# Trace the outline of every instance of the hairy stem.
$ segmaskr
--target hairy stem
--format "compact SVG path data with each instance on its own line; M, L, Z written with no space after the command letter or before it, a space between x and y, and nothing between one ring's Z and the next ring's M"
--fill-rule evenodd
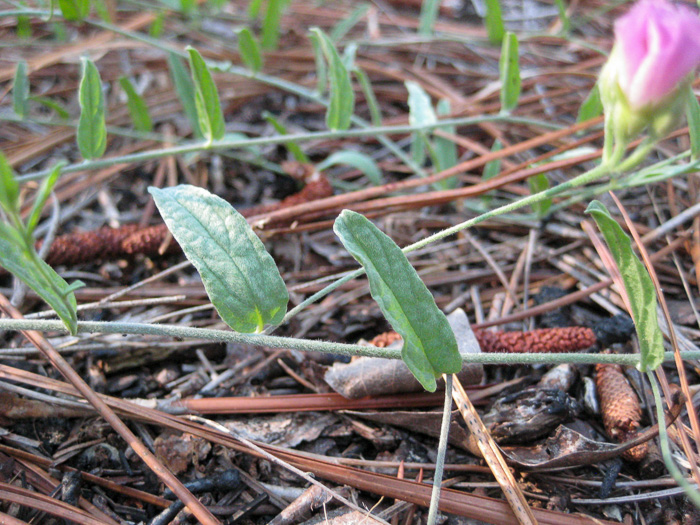
M432 488L427 525L435 525L437 518L442 479L444 470L445 460L448 443L449 431L451 418L452 398L452 388L453 376L450 374L444 374L445 386L445 398L440 433L439 442Z
M243 334L231 331L173 325L117 322L78 321L78 333L91 333L145 335L225 342L243 343L274 348L291 349L348 355L357 355L395 359L401 359L400 350L357 345L256 334ZM555 364L568 363L581 364L614 363L626 366L637 366L640 361L638 354L609 355L605 354L557 353L516 354L498 353L463 354L462 359L464 363L501 364ZM27 330L66 333L67 330L62 322L57 320L11 319L1 318L0 323L0 331L10 330L14 331ZM700 359L700 351L689 351L681 353L683 359ZM664 357L665 361L674 361L673 352L667 352Z

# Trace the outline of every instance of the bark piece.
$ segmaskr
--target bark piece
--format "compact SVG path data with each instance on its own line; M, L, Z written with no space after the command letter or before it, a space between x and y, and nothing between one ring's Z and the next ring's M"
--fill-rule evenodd
M369 396L386 395L423 391L422 387L403 362L399 360L361 357L348 364L336 363L325 373L325 380L335 391L348 398L353 399ZM458 309L447 317L456 336L459 352L464 354L480 352L479 345L470 327L464 310ZM465 364L458 375L462 384L471 385L480 383L483 378L483 366L479 364ZM379 343L375 346L385 346L400 349L402 342L400 336L393 331L374 339ZM444 382L438 381L438 388L444 389Z

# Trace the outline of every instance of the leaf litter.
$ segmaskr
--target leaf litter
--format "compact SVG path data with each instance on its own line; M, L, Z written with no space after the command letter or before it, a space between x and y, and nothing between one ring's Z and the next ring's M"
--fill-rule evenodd
M602 144L599 121L573 124L605 58L594 48L609 49L610 22L619 8L594 1L570 6L569 18L581 21L571 39L560 34L556 7L548 3L503 4L509 30L547 33L520 41L523 81L516 122L484 122L426 136L455 143L459 162L455 189L412 176L413 168L373 135L306 139L298 143L311 164L290 166L293 154L282 142L62 174L55 188L56 211L44 216L37 232L40 240L52 226L58 235L48 258L64 278L88 284L75 292L82 320L163 322L198 327L222 328L192 267L176 267L182 258L149 203L148 186L195 185L217 194L247 216L278 264L294 305L324 287L329 277L358 267L332 234L332 222L344 207L367 215L401 247L497 205L529 193L528 178L545 173L551 187L571 178L596 159ZM402 393L413 389L392 372L375 378L376 389L345 411L326 376L333 368L359 366L335 356L152 336L80 335L76 337L48 334L50 343L127 424L218 518L229 523L266 523L290 512L296 521L354 523L358 514L328 498L297 499L309 483L224 432L188 419L190 399L208 417L258 443L268 453L313 475L386 521L425 520L439 415L424 408L441 405L441 396ZM628 367L624 379L640 403L638 429L650 450L642 461L630 463L607 430L610 413L602 416L584 381L604 381L591 365L579 365L563 386L541 386L548 367L485 366L483 381L466 386L469 396L515 473L515 479L539 523L691 522L697 515L661 467L653 438L656 421L645 379ZM635 347L624 324L625 304L581 226L585 201L556 206L544 220L528 211L484 222L468 236L456 236L411 254L410 260L444 312L465 311L475 330L493 334L571 327L596 330L615 316L622 319L597 350L631 353ZM79 497L52 497L41 511L0 505L21 520L48 521L55 511L78 523L153 523L164 508L186 521L145 464L20 335L5 331L0 352L0 500L38 503L41 496L77 482L68 473L80 470ZM89 53L101 73L108 127L107 155L138 153L194 132L170 78L167 52L128 36L129 31L144 34L159 17L156 10L133 11L116 2L113 23L127 33L120 36L97 23L70 25L63 36L40 17L30 17L32 37L4 51L0 76L9 90L17 61L26 59L32 95L47 97L77 116L81 55ZM385 126L409 123L407 81L419 85L434 103L448 99L452 119L499 112L498 48L486 45L484 25L471 4L441 6L436 39L416 39L419 2L393 0L370 8L341 40L341 49L357 41L356 64L369 77ZM225 73L226 63L242 63L231 36L246 18L241 6L230 4L218 13L200 5L199 19L164 11L162 42L182 51L190 43L208 59L222 62L222 72L214 72L228 133L270 138L278 133L262 115L267 110L293 135L325 130L325 108L317 100L299 95L316 87L316 65L307 29L316 25L329 35L352 11L346 4L294 1L282 16L279 49L265 53L262 73L304 89L294 93L255 78ZM697 208L697 173L617 192L649 251L684 349L696 351L700 333L697 304L700 240ZM442 509L447 523L464 523L468 517L490 523L516 523L468 431L455 412ZM368 341L390 330L363 279L352 280L278 330L280 335L344 342ZM6 120L0 133L0 148L20 175L49 167L58 160L81 161L75 131L45 105L29 103L29 120ZM128 76L148 106L156 136L133 136L126 98L120 94L119 77ZM333 164L318 174L314 166L343 150L362 152L382 170L379 185L354 165ZM663 142L656 154L665 159L688 148L686 130ZM18 306L26 317L41 315L45 307L30 290ZM356 114L369 120L372 109L356 84ZM226 415L229 408L248 399L257 403L246 415ZM499 435L497 420L521 424L520 434ZM689 393L697 394L697 369L692 361L687 366ZM0 277L0 293L12 297L17 287L8 275ZM688 423L679 398L674 397L669 416ZM408 153L410 133L391 135L390 140ZM493 161L501 161L498 177L486 181L482 175ZM125 249L116 232L142 235ZM0 27L5 42L17 42L14 26ZM221 472L236 472L241 483L228 485ZM676 369L664 367L670 383L679 382ZM321 193L307 190L317 180L325 181ZM82 253L52 260L52 253L77 251ZM676 448L681 464L695 460ZM268 400L278 413L262 415ZM430 154L420 168L431 172ZM10 115L11 96L1 100ZM18 476L33 490L23 493ZM192 483L214 480L202 490Z

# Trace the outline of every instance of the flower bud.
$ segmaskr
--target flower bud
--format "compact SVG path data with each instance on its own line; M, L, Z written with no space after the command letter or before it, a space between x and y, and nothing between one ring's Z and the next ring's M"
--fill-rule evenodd
M685 105L686 93L685 87L691 80L696 67L700 62L700 16L688 7L676 6L664 0L641 0L615 23L615 43L612 53L601 74L599 87L606 114L611 119L616 140L628 141L648 126L652 135L659 136L671 130L682 113Z

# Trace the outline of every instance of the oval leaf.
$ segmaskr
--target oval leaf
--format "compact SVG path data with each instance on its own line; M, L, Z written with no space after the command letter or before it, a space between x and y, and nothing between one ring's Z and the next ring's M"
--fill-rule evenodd
M210 300L223 320L233 329L239 332L260 332L266 324L280 324L285 314L288 301L288 292L273 259L243 217L227 202L203 189L187 185L182 185L167 189L148 188L168 227L188 258L198 270Z
M77 132L77 143L82 156L88 160L101 157L106 149L106 137L104 101L99 73L93 62L87 59L83 59L83 72L79 90L79 100L81 111Z
M200 128L205 138L209 141L218 140L222 138L225 132L225 128L223 115L216 86L206 65L203 59L197 50L188 46L189 60L195 91L195 104Z
M238 32L238 47L241 58L250 69L254 72L258 72L262 69L263 61L259 45L249 28L245 27Z
M387 236L362 215L345 209L335 221L334 230L346 248L365 269L369 280L371 294L392 326L403 337L402 359L426 390L436 391L436 378L445 373L456 373L460 371L462 363L454 334L445 315L439 310L431 294L399 247Z
M621 275L630 303L634 322L640 345L642 371L653 370L659 366L664 360L664 350L662 334L658 324L657 311L657 300L654 285L645 267L632 250L631 241L618 222L614 220L601 202L593 200L585 211L592 215L604 237Z

